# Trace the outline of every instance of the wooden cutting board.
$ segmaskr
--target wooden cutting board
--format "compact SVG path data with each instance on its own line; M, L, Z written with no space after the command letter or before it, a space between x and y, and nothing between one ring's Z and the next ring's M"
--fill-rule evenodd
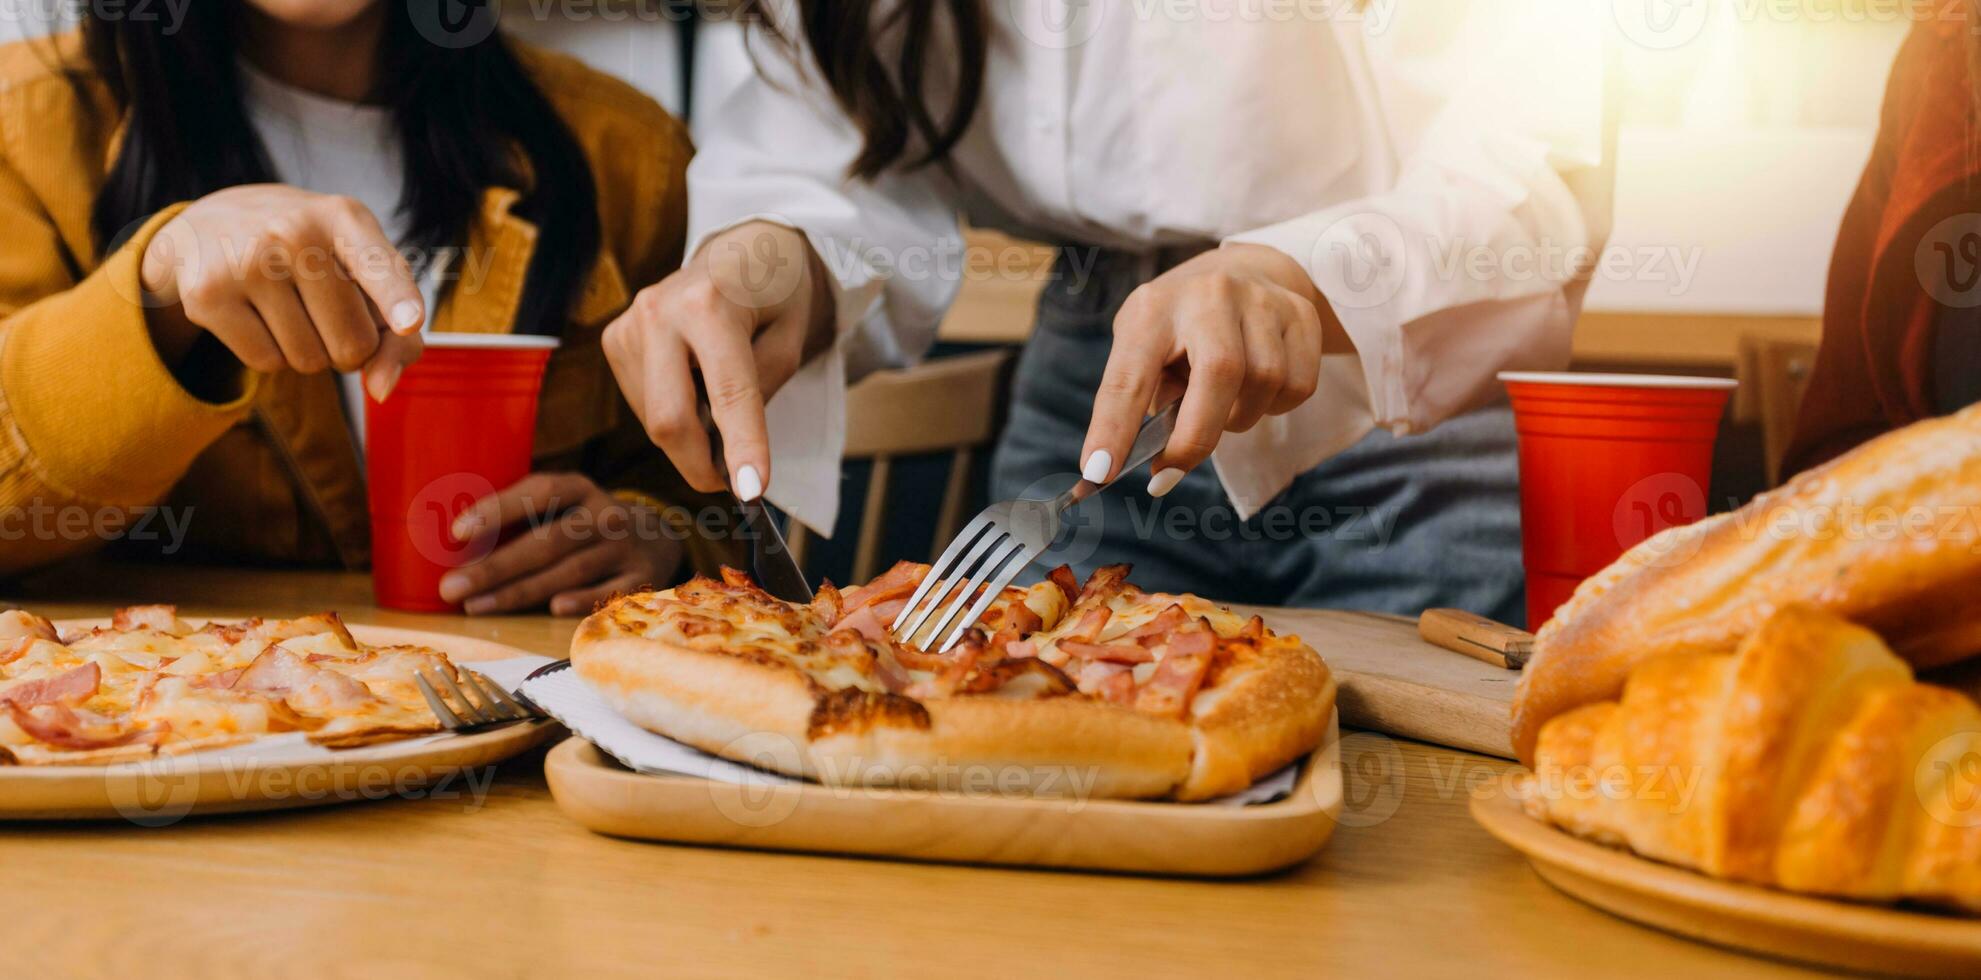
M1414 619L1373 613L1241 606L1236 608L1263 616L1276 632L1297 634L1322 655L1337 677L1342 726L1375 731L1511 759L1509 711L1520 672L1496 667L1429 644L1419 638Z

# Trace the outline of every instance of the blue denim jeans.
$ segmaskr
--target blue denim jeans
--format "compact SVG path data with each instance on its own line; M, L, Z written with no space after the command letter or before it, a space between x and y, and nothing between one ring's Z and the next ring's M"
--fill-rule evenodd
M1209 464L1197 468L1161 501L1146 495L1146 474L1132 475L1081 506L1058 546L1030 571L1034 574L1065 561L1083 576L1102 564L1133 563L1133 581L1149 590L1188 591L1230 602L1357 609L1413 615L1429 607L1459 607L1515 625L1525 622L1516 447L1511 410L1502 404L1458 417L1421 436L1397 437L1381 430L1301 476L1263 511L1241 522ZM1127 256L1104 252L1088 278L1075 278L1065 259L1039 304L1038 326L1016 369L1011 414L991 467L994 500L1058 489L1073 481L1096 389L1110 348L1112 319L1122 302L1148 275L1148 264Z

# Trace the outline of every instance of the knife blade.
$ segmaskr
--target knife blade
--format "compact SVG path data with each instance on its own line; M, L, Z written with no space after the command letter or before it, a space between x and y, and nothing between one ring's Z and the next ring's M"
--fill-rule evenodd
M750 546L750 574L764 590L776 598L795 603L809 603L814 597L814 593L762 498L746 502L732 495L736 502L740 519L738 529ZM728 472L724 448L719 432L710 421L704 404L702 421L709 435L715 466L722 472Z
M742 527L751 545L751 574L765 591L777 598L796 603L809 603L815 595L797 563L773 517L760 498L749 502L738 501L743 521Z

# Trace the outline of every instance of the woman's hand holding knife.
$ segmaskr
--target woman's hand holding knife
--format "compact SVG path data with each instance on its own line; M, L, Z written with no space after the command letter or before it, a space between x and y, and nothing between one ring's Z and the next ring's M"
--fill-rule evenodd
M651 438L664 450L690 484L705 492L730 487L745 501L759 497L771 476L764 404L810 358L830 346L836 313L826 269L802 233L770 222L750 222L713 237L675 275L642 291L628 310L605 331L604 345L615 375ZM1323 348L1352 349L1331 309L1298 263L1273 248L1230 244L1190 260L1135 291L1116 317L1113 345L1081 457L1084 477L1099 484L1111 480L1151 406L1183 397L1175 434L1153 465L1149 492L1160 497L1212 452L1224 431L1249 431L1262 417L1289 412L1315 393ZM698 406L704 393L725 449L729 473L718 470Z
M663 449L689 484L706 493L729 487L746 502L760 496L772 476L764 405L810 358L827 349L834 335L835 303L825 267L801 233L773 222L749 222L710 238L680 271L641 291L629 308L604 331L604 348L619 384L652 440ZM718 468L698 405L705 396L724 447L728 473Z

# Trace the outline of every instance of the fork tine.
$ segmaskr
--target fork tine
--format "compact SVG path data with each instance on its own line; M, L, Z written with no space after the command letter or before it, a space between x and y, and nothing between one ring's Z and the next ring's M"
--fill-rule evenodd
M928 597L923 609L902 627L891 631L896 639L902 642L911 642L931 615L936 612L957 588L967 586L968 581L974 577L981 556L1006 538L1004 530L993 523L986 521L987 528L980 539L961 560L943 574L943 582ZM924 585L936 581L936 571L932 569L924 581ZM897 622L908 617L913 607L904 609Z
M464 692L455 680L443 672L439 676L446 693L463 705L462 714L468 717L473 724L485 724L498 719L484 706L478 704Z
M463 669L462 673L471 687L482 697L484 705L501 720L517 720L528 717L529 713L524 709L497 684L475 671Z
M944 609L943 613L929 630L930 636L940 636L966 607L971 606L980 586L992 574L1003 565L1010 556L1022 548L1022 543L1014 538L1004 537L980 568L981 574L973 574L971 578L963 583L954 600ZM961 625L966 626L976 621L974 616L965 619ZM987 599L979 604L978 614L989 603ZM937 648L937 653L953 644L953 640L947 644Z
M891 632L899 636L912 635L912 628L906 631L901 628L940 580L952 577L953 563L971 541L992 524L989 515L986 511L978 515L955 537L932 566L920 585L889 628ZM930 605L934 606L938 600L931 600Z
M414 674L416 685L443 728L451 730L467 727L466 723L453 711L437 693L423 669Z
M993 601L1014 578L1038 556L1032 549L1020 549L997 573L949 636L941 643L936 652L946 652L956 644L967 630L974 625Z
M484 675L476 673L482 684L490 688L496 696L499 702L512 711L517 718L525 719L539 717L542 713L538 711L533 711L517 696L512 696L511 692L500 684L493 682Z

